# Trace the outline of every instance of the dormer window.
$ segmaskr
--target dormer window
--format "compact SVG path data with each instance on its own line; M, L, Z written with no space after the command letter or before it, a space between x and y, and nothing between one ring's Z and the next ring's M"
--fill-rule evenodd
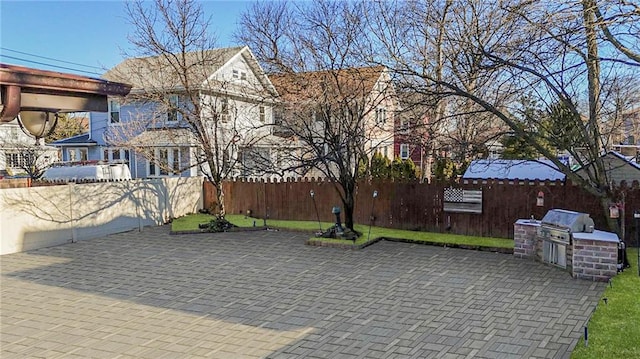
M116 101L113 100L109 101L109 114L110 122L111 124L120 123L120 104Z

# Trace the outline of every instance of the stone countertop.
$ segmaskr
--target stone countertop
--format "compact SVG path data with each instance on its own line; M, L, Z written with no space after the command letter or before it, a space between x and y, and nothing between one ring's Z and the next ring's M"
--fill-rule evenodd
M618 243L619 239L616 233L603 231L599 230L595 230L591 233L585 232L578 232L572 233L574 239L583 240L590 240L608 242L613 242ZM518 219L514 224L522 225L538 227L542 224L540 220L523 219Z
M515 224L533 226L540 226L541 222L540 220L522 219L518 219L515 223Z
M588 240L608 242L613 242L618 243L620 240L616 233L603 231L599 230L595 230L591 233L585 232L579 232L573 233L573 238L580 240Z

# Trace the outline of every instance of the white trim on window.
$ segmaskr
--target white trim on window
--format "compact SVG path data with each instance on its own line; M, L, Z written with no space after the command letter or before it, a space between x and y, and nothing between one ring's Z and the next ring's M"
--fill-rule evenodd
M167 122L176 122L182 119L182 115L178 109L180 108L180 99L178 95L172 94L174 95L169 95L168 98L169 107L167 110Z
M117 101L113 100L109 100L108 104L109 122L111 124L118 124L121 122L120 105Z
M376 109L376 124L379 125L384 125L386 122L386 108L382 107L380 107Z
M67 156L67 160L72 162L77 161L87 161L88 159L88 149L86 148L67 148L66 150Z
M264 106L259 106L259 121L262 123L264 123L266 119L266 107Z
M220 99L220 106L219 113L221 122L228 122L230 119L230 108L229 99L225 97L221 98Z
M147 177L154 177L177 176L181 174L182 152L179 147L162 147L160 148L155 148L152 153L152 157L147 162Z
M109 162L118 161L124 161L129 162L130 158L130 153L129 149L119 148L104 148L102 155L102 160Z
M236 69L232 69L232 77L233 79L245 81L247 78L247 72L242 70Z
M32 164L37 160L34 153L28 152L22 152L9 151L5 152L6 168L14 168L21 169L28 166Z
M405 160L409 158L409 146L410 145L402 143L404 144L400 144L400 151L399 149L401 159Z

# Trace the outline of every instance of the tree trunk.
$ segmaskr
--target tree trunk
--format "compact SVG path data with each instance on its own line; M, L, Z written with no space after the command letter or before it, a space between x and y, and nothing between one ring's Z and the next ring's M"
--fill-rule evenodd
M225 208L224 197L223 185L223 182L213 183L216 190L216 199L217 203L215 216L219 218L224 218L226 214Z
M594 159L592 168L594 172L593 177L602 192L600 199L602 208L605 214L609 230L620 234L620 229L617 219L611 218L609 211L609 206L614 203L613 193L611 192L610 185L601 155L603 155L601 142L600 121L599 121L601 109L600 100L600 63L597 39L597 29L595 12L596 8L596 4L595 0L585 0L582 2L583 10L583 17L587 49L586 63L588 82L589 116L588 115L590 131L592 131L591 138L593 142L590 148L590 158Z
M345 228L352 230L354 230L354 225L353 216L355 200L354 199L355 187L355 183L345 183L344 189L345 195L343 200L344 212L344 218Z

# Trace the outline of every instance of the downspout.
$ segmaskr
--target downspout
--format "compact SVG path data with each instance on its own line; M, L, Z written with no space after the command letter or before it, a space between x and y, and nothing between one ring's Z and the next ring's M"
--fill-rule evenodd
M4 91L2 95L2 108L0 111L0 123L4 123L13 121L18 115L20 111L21 107L21 88L18 86L12 85L4 86Z

